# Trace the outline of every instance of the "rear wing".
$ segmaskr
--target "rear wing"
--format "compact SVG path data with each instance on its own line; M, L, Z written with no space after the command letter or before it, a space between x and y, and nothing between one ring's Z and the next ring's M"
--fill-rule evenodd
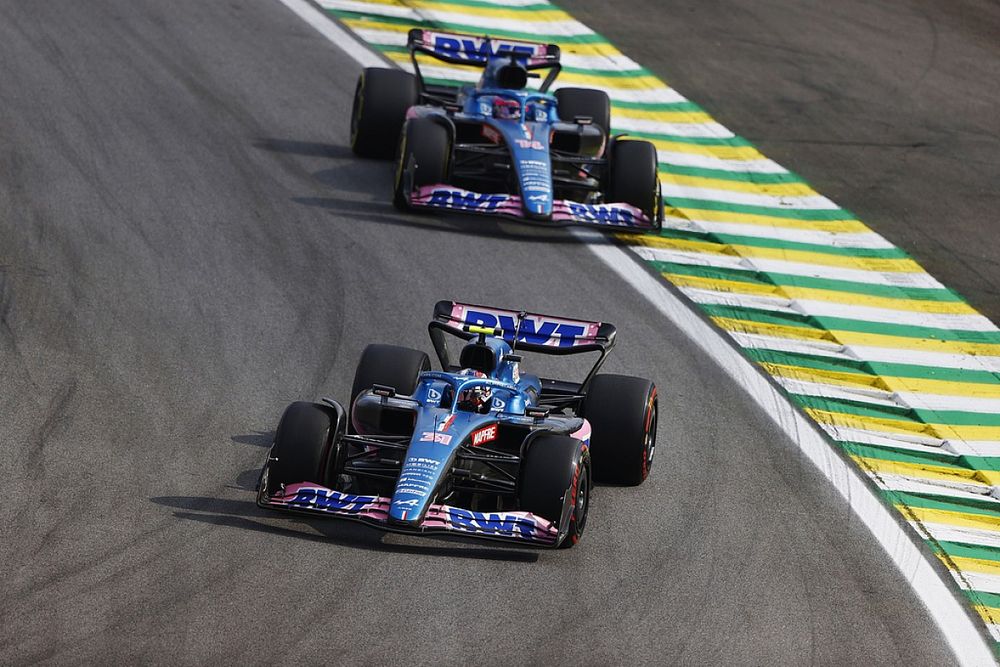
M555 44L548 44L459 33L453 33L413 28L408 33L407 45L415 72L420 82L421 89L424 89L423 79L416 57L416 53L422 53L451 64L475 66L485 66L490 57L508 55L519 61L529 70L552 68L539 88L542 92L546 91L560 71L560 47Z
M469 341L476 337L478 331L489 329L515 347L515 351L526 351L554 355L574 354L597 351L601 355L580 386L581 391L603 364L606 357L615 344L616 328L613 324L572 319L443 300L435 305L433 320L428 325L429 333L442 368L446 370L453 368L444 333Z

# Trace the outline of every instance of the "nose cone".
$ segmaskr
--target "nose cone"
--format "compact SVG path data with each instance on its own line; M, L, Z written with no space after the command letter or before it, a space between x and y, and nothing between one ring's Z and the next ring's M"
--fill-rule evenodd
M460 438L453 427L454 415L449 420L442 410L419 417L392 498L389 511L389 522L415 527L419 525L436 490L449 465Z

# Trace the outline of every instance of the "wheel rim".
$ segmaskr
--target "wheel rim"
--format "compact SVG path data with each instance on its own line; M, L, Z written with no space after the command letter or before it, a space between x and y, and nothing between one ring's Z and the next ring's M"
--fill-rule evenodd
M651 468L655 452L655 446L657 427L658 409L658 405L654 402L652 407L645 438L644 457L644 471L647 475Z
M577 490L574 511L575 532L577 537L582 534L586 523L589 500L589 475L585 466L577 482Z

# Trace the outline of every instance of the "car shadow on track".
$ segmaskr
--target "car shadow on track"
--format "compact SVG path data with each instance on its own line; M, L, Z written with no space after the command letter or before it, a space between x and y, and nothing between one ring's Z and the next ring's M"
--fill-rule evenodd
M301 205L327 209L340 215L348 215L355 220L413 228L419 228L461 235L535 243L556 244L579 244L582 240L569 234L565 227L546 227L513 221L492 219L484 216L465 215L460 213L404 213L396 211L388 201L363 201L332 197L295 197L290 200ZM609 244L614 242L604 237L594 238L593 243Z
M390 534L362 525L346 521L328 520L310 520L266 511L256 506L255 502L195 496L161 496L149 498L152 503L175 509L173 514L176 518L309 541L331 543L339 546L364 550L458 558L520 562L536 562L539 556L538 552L509 547L481 546L462 541L455 546L442 546L438 542L452 542L447 538L428 538L427 545L403 544L385 541ZM267 523L262 519L278 519L282 525ZM321 534L302 531L300 527L309 527Z
M323 197L293 197L290 201L303 206L325 209L339 215L349 215L352 219L381 224L421 228L463 235L548 244L558 243L579 244L581 239L569 235L565 228L529 224L480 216L441 212L427 213L402 213L395 210L390 202L392 171L390 162L358 158L348 146L277 138L257 138L252 145L256 148L280 154L327 158L338 163L328 168L313 172L312 177L325 187L371 195L373 183L377 191L384 191L385 195L374 200L331 196ZM614 243L609 237L595 235L588 243Z

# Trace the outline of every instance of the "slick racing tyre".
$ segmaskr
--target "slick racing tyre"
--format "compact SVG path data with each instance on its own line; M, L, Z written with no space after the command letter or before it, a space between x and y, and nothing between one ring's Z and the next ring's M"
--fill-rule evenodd
M394 205L401 210L408 210L407 191L423 186L448 182L448 170L451 152L451 144L448 130L442 125L427 117L410 119L406 122L400 137L394 183Z
M541 435L530 442L522 459L518 487L519 508L554 522L565 536L558 546L568 549L578 542L585 529L591 491L591 468L588 447L579 440L567 436Z
M609 97L604 91L581 88L562 88L554 92L557 102L557 113L564 122L572 122L577 117L588 117L592 119L592 123L603 130L606 137L610 136L610 128L611 110Z
M372 388L376 384L392 387L400 395L412 395L415 389L419 374L430 369L430 360L427 354L415 349L383 344L369 344L363 352L355 373L351 396L351 406L361 393Z
M287 407L279 423L262 475L260 493L269 497L285 485L308 482L328 487L335 483L344 468L345 452L342 440L346 426L346 417L339 408L306 402L294 402Z
M591 423L592 432L590 446L595 480L614 484L639 485L647 478L653 461L656 439L658 404L656 387L651 381L635 377L616 375L597 375L591 380L581 414Z
M613 143L609 160L610 168L605 200L610 203L626 203L643 211L657 229L662 225L663 209L660 185L658 175L658 161L655 146L648 141L618 140Z
M416 77L412 74L395 68L365 68L359 78L356 87L351 116L351 146L354 153L362 157L388 159L393 157L397 139L403 126L408 109L418 103L418 87Z

